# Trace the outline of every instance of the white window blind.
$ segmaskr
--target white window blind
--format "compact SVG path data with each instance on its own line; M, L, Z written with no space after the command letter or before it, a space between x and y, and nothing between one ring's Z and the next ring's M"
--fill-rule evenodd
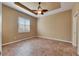
M23 32L30 32L30 20L22 17L19 17L18 24L18 32L22 33Z

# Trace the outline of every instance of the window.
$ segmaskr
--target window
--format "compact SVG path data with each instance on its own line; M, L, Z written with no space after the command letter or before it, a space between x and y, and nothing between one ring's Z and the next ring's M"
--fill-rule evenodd
M18 32L22 33L23 32L30 32L30 20L25 18L19 17L18 24Z

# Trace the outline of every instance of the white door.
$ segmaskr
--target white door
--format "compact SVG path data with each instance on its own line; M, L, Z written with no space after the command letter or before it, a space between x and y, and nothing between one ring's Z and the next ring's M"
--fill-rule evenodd
M77 51L79 56L79 13L77 17L78 24L77 28L78 27L77 33L78 35L77 46Z
M73 17L73 25L72 29L73 27L72 36L72 41L73 47L74 45L77 49L78 55L79 53L79 12L76 12L74 16Z
M78 35L77 32L78 27L76 26L78 25L77 20L77 15L76 17L77 12L73 17L73 20L72 25L73 23L72 30L72 42L73 46L77 47L77 38L78 40L77 35Z
M1 51L1 45L2 41L1 43L2 37L2 3L0 1L0 53Z

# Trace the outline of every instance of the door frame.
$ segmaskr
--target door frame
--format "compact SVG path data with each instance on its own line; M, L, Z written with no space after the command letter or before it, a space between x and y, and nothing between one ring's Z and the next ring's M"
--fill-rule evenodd
M78 37L77 34L78 36L77 30L78 32L78 26L77 28L78 22L77 24L78 20L77 22L78 11L73 15L72 26L72 45L75 47L77 47L77 41Z
M77 48L77 53L79 56L79 26L78 28L79 24L79 19L78 21L79 15L79 11L76 11L76 12L73 16L72 29L72 45ZM75 37L76 35L76 39L73 38ZM75 35L74 37L74 33ZM75 28L75 29L74 30L74 28ZM74 32L75 30L75 33Z

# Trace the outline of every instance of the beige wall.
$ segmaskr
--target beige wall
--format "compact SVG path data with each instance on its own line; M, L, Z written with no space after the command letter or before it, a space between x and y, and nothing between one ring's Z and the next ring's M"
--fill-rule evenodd
M25 38L35 36L37 35L37 32L39 33L38 34L38 36L48 37L52 38L56 38L60 40L64 40L72 42L70 41L72 41L71 38L71 25L72 27L71 20L71 10L60 13L54 15L50 15L45 17L43 17L39 19L38 20L38 25L37 22L36 18L33 17L19 12L15 10L10 8L3 5L3 44L10 42L11 42L22 39L23 38ZM31 25L31 32L29 33L18 33L17 29L18 31L18 24L17 23L18 17L21 17L19 16L25 17L31 19L32 24ZM39 31L37 31L37 28L38 26L38 30Z
M21 13L15 10L3 5L2 8L3 6L3 41L2 39L3 43L3 44L11 42L25 38L32 37L32 36L36 36L36 33L37 29L36 31L37 25L37 23L36 18L33 17L26 14ZM28 33L18 33L18 27L17 20L18 22L18 17L21 17L19 16L27 18L31 20L31 31Z
M71 20L71 10L67 11L53 15L51 15L44 17L38 19L38 35L42 37L55 38L61 40L63 40L71 42L72 41L71 38L71 25L72 27Z

